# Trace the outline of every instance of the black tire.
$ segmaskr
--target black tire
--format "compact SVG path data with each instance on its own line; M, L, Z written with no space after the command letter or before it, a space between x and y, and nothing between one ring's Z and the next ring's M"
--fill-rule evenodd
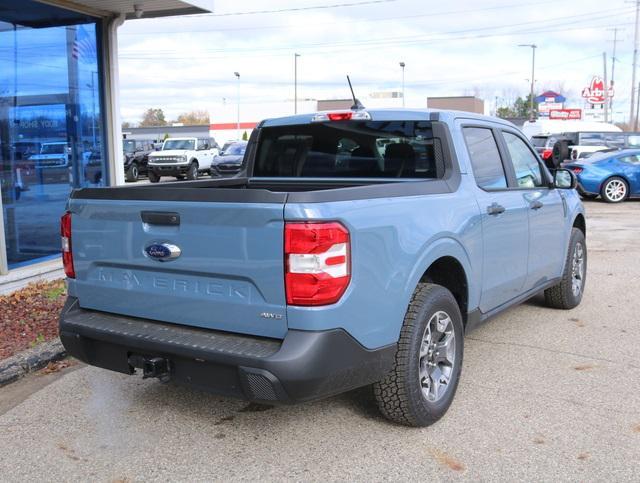
M194 161L189 166L186 175L186 179L189 180L196 180L198 177L198 163Z
M402 326L396 354L394 367L386 377L373 385L374 393L380 411L387 419L403 425L418 427L427 426L435 422L445 414L454 398L462 368L464 335L462 318L458 304L450 291L440 285L421 283L414 292ZM453 361L450 367L449 380L438 399L430 401L423 391L423 380L430 381L432 379L422 379L421 368L421 350L428 325L431 326L433 319L443 313L448 316L450 330L442 332L442 341L453 333L455 343L451 353ZM434 350L429 351L429 357Z
M560 167L561 163L568 159L569 159L569 144L567 140L558 140L553 146L551 160L552 169L556 169Z
M564 270L561 281L556 285L544 291L545 300L547 305L552 308L562 309L567 310L575 308L581 302L586 282L587 266L587 248L584 234L579 228L573 228L566 257ZM578 272L573 262L577 252L576 251L579 244L582 248L582 269ZM574 277L580 278L579 290L577 293L574 289Z
M185 176L183 175L177 175L175 176L177 180L184 180L185 178Z
M137 163L135 163L135 162L131 164L126 173L126 181L129 182L134 182L138 180L139 178L139 171Z
M627 199L629 194L629 187L627 182L622 177L614 176L605 181L602 185L600 194L603 200L609 203L616 203L621 202ZM612 191L614 186L619 187L619 190Z
M156 173L152 170L149 170L148 175L149 181L152 183L157 183L159 182L161 177Z

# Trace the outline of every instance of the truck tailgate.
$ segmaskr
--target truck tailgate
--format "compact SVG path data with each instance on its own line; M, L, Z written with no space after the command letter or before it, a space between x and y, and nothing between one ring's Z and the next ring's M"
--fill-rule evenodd
M78 297L80 307L186 325L278 338L284 337L287 329L284 283L283 242L283 203L179 202L71 199L68 206L72 214L72 246L76 277L70 284L70 293ZM152 247L172 246L180 252L177 258L169 260L150 256L149 251L154 252Z

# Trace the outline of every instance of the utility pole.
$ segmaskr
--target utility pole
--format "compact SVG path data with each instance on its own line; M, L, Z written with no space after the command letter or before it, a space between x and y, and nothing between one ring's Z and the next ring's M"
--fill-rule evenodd
M640 95L637 96L636 113L633 130L635 133L638 129L638 118L640 114ZM640 92L640 84L639 82L638 88L638 92Z
M533 122L535 121L534 105L535 73L535 52L538 45L532 44L520 44L519 47L530 47L532 50L532 72L531 76L530 105L530 121ZM640 0L637 0L639 3L640 5Z
M617 61L616 53L617 51L617 43L621 41L618 38L618 31L623 30L617 27L608 30L613 31L613 47L611 63L611 78L610 85L612 90L614 89L615 81L615 64ZM613 119L613 97L609 97L609 105L611 116L612 121Z
M603 104L604 112L604 123L608 123L609 119L608 110L609 112L608 102L609 98L608 94L609 88L607 74L607 61L606 52L603 52L603 56L604 88L604 106Z
M240 73L236 71L234 74L237 79L237 121L236 125L237 135L237 139L241 139L240 130Z
M300 58L300 54L296 53L294 53L294 114L297 114L298 94L297 96L297 60L299 56Z
M402 90L401 88L402 94L402 106L404 109L405 105L405 65L406 65L404 61L401 61L399 64L402 70Z
M638 43L638 25L640 13L640 0L636 0L635 3L636 9L635 13L634 36L634 45L632 67L631 95L630 104L630 113L629 124L633 123L635 127L634 130L637 130L637 117L634 118L635 99L636 91L636 69L637 65ZM638 94L640 98L640 92Z

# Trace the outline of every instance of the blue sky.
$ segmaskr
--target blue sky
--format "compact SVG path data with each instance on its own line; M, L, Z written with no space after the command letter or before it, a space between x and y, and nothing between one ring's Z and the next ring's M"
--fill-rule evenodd
M619 27L615 73L616 91L614 102L615 120L628 117L633 43L633 6L623 0L600 1L592 0L551 1L511 0L454 0L447 2L404 0L363 0L233 1L216 0L214 14L128 21L119 30L121 109L124 120L136 122L146 107L162 107L170 118L190 109L207 109L214 112L221 102L236 99L234 70L241 73L243 120L251 120L264 110L259 107L273 101L291 103L293 96L293 54L298 53L299 98L346 98L345 74L349 73L360 93L401 89L401 61L405 62L406 106L425 107L427 96L476 94L485 99L492 110L496 99L503 105L528 92L531 73L531 49L518 47L522 43L537 43L536 91L549 88L563 91L572 106L582 107L581 92L593 75L603 73L602 52L607 51L610 76L613 28Z

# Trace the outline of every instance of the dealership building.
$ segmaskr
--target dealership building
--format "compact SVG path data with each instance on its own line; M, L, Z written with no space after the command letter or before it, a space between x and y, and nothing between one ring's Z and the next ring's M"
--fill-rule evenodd
M124 175L122 165L122 139L118 97L117 31L126 20L207 13L213 10L213 0L19 0L0 0L0 293L20 286L32 279L58 276L61 267L59 221L71 189L88 186L122 184ZM86 179L87 165L102 175L98 178Z

